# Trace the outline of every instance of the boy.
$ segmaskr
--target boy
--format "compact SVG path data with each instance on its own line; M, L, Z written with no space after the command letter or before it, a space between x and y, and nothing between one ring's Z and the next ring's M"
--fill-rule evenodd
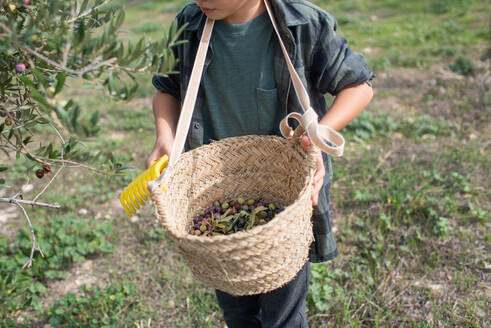
M216 20L186 144L186 150L193 149L211 141L228 137L251 134L279 134L279 121L289 113L302 110L292 86L289 73L270 19L265 10L264 0L199 0L186 6L177 16L178 25L187 24L180 38L189 41L175 48L179 73L165 77L155 76L152 82L157 89L153 101L153 109L156 122L156 142L147 162L147 166L164 154L170 154L179 115L180 105L186 91L206 16ZM370 101L373 95L370 83L374 75L366 65L361 55L351 52L345 39L336 35L336 22L333 17L312 4L303 0L269 0L283 41L296 70L309 94L312 106L320 117L320 124L325 124L336 130L340 130L356 117ZM229 328L255 327L306 327L305 306L309 280L309 263L306 263L295 279L283 287L265 294L236 297L217 290L216 294L226 322ZM329 189L332 177L330 160L327 155L318 153L312 198L314 207L313 224L315 241L310 250L310 262L322 262L331 260L338 255L331 229L329 215ZM337 96L328 111L324 96L326 92ZM305 135L302 140L302 145L307 148L311 143Z

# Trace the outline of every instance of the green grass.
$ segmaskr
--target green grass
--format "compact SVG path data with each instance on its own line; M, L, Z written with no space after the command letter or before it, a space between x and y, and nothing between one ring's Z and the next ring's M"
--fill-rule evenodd
M77 326L100 327L109 327L118 325L121 321L121 317L125 316L125 311L130 311L137 306L139 301L135 296L137 293L137 287L129 283L124 284L120 283L110 285L103 289L96 287L89 287L82 285L80 289L80 295L69 293L59 300L50 308L45 313L45 320L51 325L55 327L64 326L70 327Z
M347 38L354 50L363 52L377 76L374 82L375 97L370 107L341 132L348 140L344 158L333 159L332 220L340 255L332 262L312 265L307 316L311 327L486 327L490 325L489 264L491 189L489 177L489 115L491 111L491 92L485 85L483 54L490 36L488 6L485 1L471 0L400 1L396 0L321 0L313 2L338 17L339 33ZM39 200L62 205L60 210L36 208L29 212L47 259L36 255L33 270L20 270L30 251L30 236L21 215L5 224L13 232L7 236L0 235L0 327L41 326L51 323L52 327L222 327L224 323L212 289L199 282L192 274L154 217L152 205L146 204L136 218L127 219L119 204L119 193L143 168L154 141L154 125L150 100L154 91L150 75L137 75L140 88L131 102L114 102L97 86L85 87L76 81L71 81L71 92L63 97L73 96L89 116L100 111L100 130L97 137L87 138L79 147L110 153L134 168L128 175L105 178L83 169L66 169ZM154 40L186 1L165 1L119 0L127 8L126 37L137 38L146 33ZM23 196L28 200L47 183L34 177L35 167L28 161L9 159L6 187L32 183L35 189ZM63 286L88 277L98 282L89 286L77 285L67 293L56 294L54 286ZM80 266L93 262L92 270L84 273Z
M367 58L372 67L386 69L393 66L406 67L427 67L432 64L455 56L462 53L476 54L486 45L489 38L489 30L486 20L489 5L482 1L462 0L449 1L439 0L428 1L420 0L405 2L393 0L379 1L362 0L342 1L333 1L325 0L313 2L323 7L339 19L339 32L347 38L354 49L360 51L370 48L371 52L364 51Z
M84 220L76 220L73 214L67 214L62 217L51 216L47 218L38 214L36 217L35 232L44 257L37 251L35 255L32 268L27 270L21 270L22 265L28 261L31 250L31 235L29 230L25 228L19 231L15 238L10 239L0 234L0 248L1 252L0 263L0 324L11 323L11 315L19 310L30 308L40 311L43 306L42 297L49 293L47 286L48 282L66 278L68 270L76 263L81 263L95 254L106 254L114 251L114 247L105 237L112 234L113 228L110 222L96 222Z

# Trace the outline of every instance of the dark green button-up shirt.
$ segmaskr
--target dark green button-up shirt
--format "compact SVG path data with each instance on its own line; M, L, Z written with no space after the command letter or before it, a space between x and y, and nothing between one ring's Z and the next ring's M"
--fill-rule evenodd
M283 42L299 76L309 94L312 107L321 118L327 111L327 105L324 96L325 92L335 95L345 88L372 81L373 73L366 65L362 54L351 52L346 40L336 34L337 24L335 18L316 6L303 0L272 0L271 4ZM152 83L159 90L172 95L181 102L186 92L205 20L205 16L195 3L190 3L183 8L176 18L179 26L187 24L179 39L189 41L174 48L175 55L179 60L177 69L180 73L166 76L154 76ZM331 227L329 215L329 193L332 177L330 157L323 153L326 174L324 184L319 195L319 204L314 209L312 220L315 240L310 249L310 262L324 262L336 257L338 252ZM275 44L274 73L277 86L278 96L284 116L291 112L301 112L302 110L291 84L288 68L278 43ZM186 144L186 151L203 145L203 114L201 110L203 103L203 93L199 91ZM213 47L210 47L205 63L205 72L213 57Z

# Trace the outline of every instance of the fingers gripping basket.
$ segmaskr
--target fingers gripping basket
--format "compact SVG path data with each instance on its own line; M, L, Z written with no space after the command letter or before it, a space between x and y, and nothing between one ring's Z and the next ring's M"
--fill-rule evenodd
M158 187L152 195L157 217L162 223L168 235L173 241L195 276L208 285L234 295L248 295L267 292L288 283L298 272L307 260L309 247L313 239L311 223L312 208L310 196L315 162L313 152L307 153L298 143L298 139L287 140L283 138L271 136L245 136L224 139L183 154L175 165L170 169L162 183L168 187L167 193ZM239 197L254 198L276 203L286 208L267 224L256 227L246 232L239 232L229 235L206 237L195 236L188 233L193 217L216 200L234 199Z
M292 112L281 122L280 129L284 137L251 135L224 139L181 154L189 127L213 24L213 20L207 18L177 126L175 139L167 168L161 176L147 185L156 209L156 215L196 277L210 286L234 295L249 295L268 292L285 284L295 277L308 258L309 247L313 239L311 222L312 208L311 197L313 176L315 168L316 147L312 146L309 151L305 151L298 141L305 129L313 144L322 150L335 156L341 156L345 141L337 132L326 126L318 125L318 117L311 107L308 95L289 58L279 34L267 0L265 4L275 30L291 76L293 85L304 114ZM239 197L259 199L280 205L284 209L269 223L229 235L202 237L188 234L193 217L216 200L222 201ZM288 124L288 118L297 120L300 124L294 134ZM159 186L166 186L166 192Z

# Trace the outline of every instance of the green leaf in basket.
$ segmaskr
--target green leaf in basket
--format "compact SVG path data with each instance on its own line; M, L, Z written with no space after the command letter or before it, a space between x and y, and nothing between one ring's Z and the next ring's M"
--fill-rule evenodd
M215 222L220 223L224 222L228 222L234 217L233 215L229 215L229 216L222 217L219 219L215 220Z
M233 230L241 216L241 213L238 213L234 215L234 219L233 220L229 225L227 228L226 232L228 233L229 232Z
M250 224L249 227L252 228L255 222L256 218L256 213L254 208L251 213L248 222L249 220Z
M258 206L260 207L254 208L251 212L248 227L248 228L252 228L254 225L259 223L260 222L260 218L265 216L265 214L263 211L267 210L267 208L263 206Z
M256 214L262 211L268 210L267 209L267 208L263 206L259 206L257 207L252 211L255 211Z
M223 229L222 230L226 229L226 225L224 224L219 223L215 223L215 227L219 229Z

